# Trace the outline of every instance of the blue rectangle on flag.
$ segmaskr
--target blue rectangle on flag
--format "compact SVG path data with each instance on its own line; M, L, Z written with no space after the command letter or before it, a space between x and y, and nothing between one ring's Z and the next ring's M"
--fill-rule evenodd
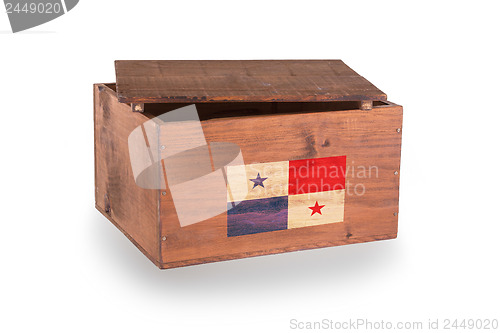
M227 220L227 235L228 237L245 235L287 229L288 211L288 196L283 196L279 197L275 197L260 199L242 201L236 204L231 202L228 203Z

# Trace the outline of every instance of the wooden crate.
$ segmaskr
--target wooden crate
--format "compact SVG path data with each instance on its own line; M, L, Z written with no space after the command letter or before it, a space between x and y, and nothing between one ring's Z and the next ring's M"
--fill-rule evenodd
M339 60L271 60L265 61L116 61L117 84L94 84L95 150L95 196L97 209L128 237L159 268L168 268L269 254L395 238L397 233L402 116L402 107L386 100L386 95ZM182 193L171 180L164 152L174 145L192 151L193 137L200 134L201 127L212 169L191 179L199 189ZM200 128L186 127L177 133L171 129L182 122L162 122L160 115L173 110L188 110L193 103L197 108ZM212 143L229 143L238 148L244 164L223 165L215 160ZM133 163L142 152L150 159L153 187L141 185ZM224 176L224 196L213 194L203 186L204 175L216 174ZM187 169L196 166L195 174L201 170L194 155L180 153ZM130 146L133 132L144 136L144 152ZM207 218L204 214L215 207L227 207L224 211ZM200 217L197 221L184 222L185 211ZM333 167L342 172L333 176ZM308 185L305 192L297 185Z

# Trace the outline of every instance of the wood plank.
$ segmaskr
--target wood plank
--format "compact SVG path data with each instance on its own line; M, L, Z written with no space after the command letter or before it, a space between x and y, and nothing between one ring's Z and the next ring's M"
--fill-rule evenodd
M267 163L301 159L340 156L346 156L347 172L343 222L232 237L227 237L227 212L202 222L185 227L180 227L170 192L161 197L160 211L161 219L161 235L165 237L161 244L161 255L162 267L172 267L266 254L392 238L397 236L399 188L399 170L401 143L401 132L396 130L402 126L402 107L389 103L385 105L375 105L371 111L359 110L268 115L207 119L201 122L207 142L232 142L240 147L246 163ZM188 138L191 133L184 133Z
M121 103L199 103L222 102L266 102L363 101L386 100L386 95L367 80L355 72L340 60L232 60L178 61L159 60L155 61L115 61L118 98Z
M188 260L164 262L159 264L158 266L163 269L167 269L210 263L214 262L232 260L252 257L298 251L310 249L314 249L327 247L338 246L361 243L393 239L397 237L396 233L392 234L380 235L366 237L352 238L346 238L337 240L333 240L325 242L318 242L309 244L305 246L290 246L268 250L256 250L244 253L239 253L208 257L200 259L199 258Z

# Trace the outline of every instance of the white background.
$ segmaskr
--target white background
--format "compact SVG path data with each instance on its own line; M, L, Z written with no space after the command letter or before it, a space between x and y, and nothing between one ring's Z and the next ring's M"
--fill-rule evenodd
M425 321L429 319L500 318L499 227L499 132L500 97L499 7L497 1L417 1L352 1L252 2L182 1L109 1L83 0L67 15L23 33L11 34L6 13L0 13L1 210L0 249L0 330L4 332L168 332L195 331L288 332L292 317L300 321L366 319L377 321ZM159 271L118 230L94 209L92 83L114 81L114 59L288 59L341 59L389 95L388 99L404 106L399 235L395 240L315 250Z

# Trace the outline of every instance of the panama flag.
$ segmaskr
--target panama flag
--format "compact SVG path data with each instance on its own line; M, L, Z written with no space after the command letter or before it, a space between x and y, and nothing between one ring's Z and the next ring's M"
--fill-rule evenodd
M226 166L227 186L227 236L232 237L272 231L306 227L343 222L344 215L346 156L330 157L244 165Z

